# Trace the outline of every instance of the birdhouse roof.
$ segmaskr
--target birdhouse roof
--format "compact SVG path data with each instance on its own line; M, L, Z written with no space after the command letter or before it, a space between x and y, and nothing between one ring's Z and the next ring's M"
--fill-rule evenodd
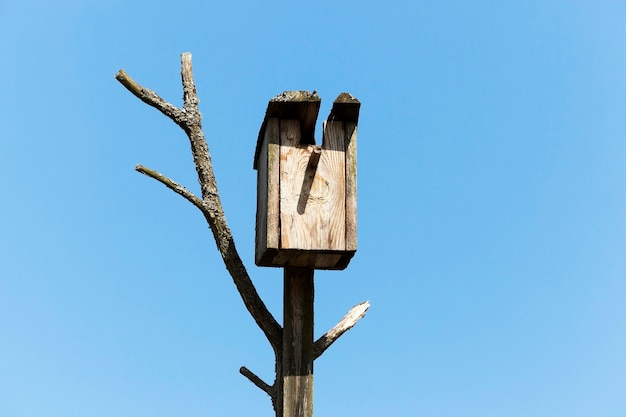
M263 139L264 139L267 120L273 118L299 120L301 125L301 144L315 144L315 140L314 136L315 126L321 102L320 98L315 91L311 92L301 91L287 91L272 98L268 103L265 116L258 136L254 160L254 169L257 169L257 163ZM333 121L348 121L356 123L358 120L360 106L360 102L350 94L345 92L340 94L334 102L328 120Z

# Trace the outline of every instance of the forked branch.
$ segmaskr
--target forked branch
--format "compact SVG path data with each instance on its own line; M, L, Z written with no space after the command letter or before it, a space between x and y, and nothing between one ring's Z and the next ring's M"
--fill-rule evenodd
M190 53L182 53L181 58L181 75L183 87L184 108L179 108L167 102L153 91L138 84L122 69L114 77L133 94L171 119L185 131L189 139L202 193L201 200L187 189L161 174L140 165L135 168L140 172L157 180L185 198L202 211L213 233L218 249L247 309L263 332L275 351L280 351L282 340L282 329L271 314L258 294L236 249L232 235L226 221L218 191L207 144L202 129L202 120L194 81Z

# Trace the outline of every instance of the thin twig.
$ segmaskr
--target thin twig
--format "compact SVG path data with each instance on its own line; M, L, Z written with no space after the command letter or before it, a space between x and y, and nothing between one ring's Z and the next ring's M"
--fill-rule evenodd
M184 112L163 99L153 91L138 84L122 69L121 69L116 73L115 78L134 95L147 104L157 109L180 126L184 118Z
M314 359L316 359L323 354L324 351L346 332L352 328L360 319L364 317L370 306L369 302L365 301L356 305L344 316L340 322L327 332L314 343Z
M259 377L251 371L244 366L240 367L240 373L251 381L255 385L263 391L266 392L271 398L273 395L273 387L266 383Z
M160 182L170 189L172 190L186 199L202 211L205 211L203 203L199 198L188 189L156 171L148 168L139 164L135 166L135 170Z

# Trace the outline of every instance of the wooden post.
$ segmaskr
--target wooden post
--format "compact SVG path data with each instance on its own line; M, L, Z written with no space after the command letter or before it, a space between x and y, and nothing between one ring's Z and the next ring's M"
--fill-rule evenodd
M257 171L257 197L255 259L257 266L284 267L284 325L281 351L276 363L276 383L270 387L246 370L246 374L257 386L271 394L277 417L313 417L313 363L316 351L325 350L326 335L314 346L313 331L314 269L345 269L357 250L356 233L356 138L360 102L348 93L341 93L334 102L328 120L323 123L322 145L315 145L314 129L321 101L315 92L291 91L277 96L269 101L264 120L259 133L253 166Z
M313 336L314 272L313 268L285 266L284 271L284 324L282 358L283 386L283 417L313 417Z

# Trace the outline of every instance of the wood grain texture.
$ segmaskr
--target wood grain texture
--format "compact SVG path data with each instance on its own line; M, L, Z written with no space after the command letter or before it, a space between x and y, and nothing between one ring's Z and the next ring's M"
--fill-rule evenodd
M257 201L256 216L255 239L255 264L259 265L263 264L263 258L266 252L267 248L268 235L267 231L268 205L269 194L268 189L268 158L267 153L268 147L267 140L263 140L259 145L259 156L256 162L260 168L257 171ZM271 129L266 129L266 134Z
M313 334L314 320L314 271L310 268L284 267L284 323L282 361L283 367L283 417L313 417L313 372L314 350Z
M259 133L255 152L254 169L258 169L259 155L267 124L268 119L273 118L287 120L298 120L301 124L302 144L315 144L314 134L315 126L321 101L315 92L311 93L306 91L286 91L271 99L268 103L264 120Z
M259 164L262 168L257 171L258 179L256 225L256 236L255 263L260 266L268 262L267 257L272 256L279 248L279 164L279 119L268 119L264 139L261 145L262 150L259 155Z
M333 125L326 133L321 153L312 181L305 181L307 169L315 148L309 145L300 145L300 134L299 121L281 120L280 129L280 200L281 249L321 250L345 250L345 181L344 142L341 126ZM306 199L305 209L301 213L303 207L302 198ZM307 197L302 195L303 190L309 190Z
M344 132L346 140L346 196L345 200L346 206L346 245L345 249L349 251L357 251L357 126L356 122L344 122Z

